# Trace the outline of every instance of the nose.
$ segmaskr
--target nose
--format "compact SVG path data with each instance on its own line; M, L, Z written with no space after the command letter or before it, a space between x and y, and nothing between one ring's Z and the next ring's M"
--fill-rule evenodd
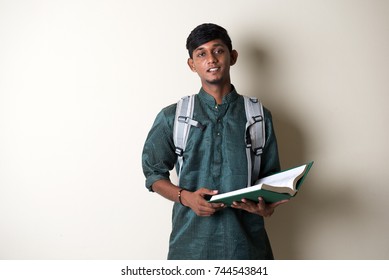
M211 52L208 57L208 62L209 64L217 62L217 60L216 55L212 52Z

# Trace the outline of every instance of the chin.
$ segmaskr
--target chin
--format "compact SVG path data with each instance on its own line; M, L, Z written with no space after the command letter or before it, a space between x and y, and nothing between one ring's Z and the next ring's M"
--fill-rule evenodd
M206 80L207 83L213 85L218 85L223 83L223 79L215 79L213 80Z

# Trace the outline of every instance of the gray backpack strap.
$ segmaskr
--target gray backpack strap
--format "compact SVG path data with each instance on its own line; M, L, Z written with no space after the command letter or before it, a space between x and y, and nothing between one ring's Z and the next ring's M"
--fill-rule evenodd
M201 124L193 119L193 115L195 99L195 94L190 96L186 96L180 99L177 103L177 107L175 115L174 125L173 132L173 139L175 146L175 152L178 157L178 166L179 164L178 176L180 176L181 171L183 163L183 156L188 138L189 133L191 126L197 127L203 130L205 127Z
M265 129L263 107L260 101L256 98L244 96L244 99L246 115L247 120L245 137L246 143L246 150L248 169L248 186L251 186L258 178L260 170L261 162L261 155L263 151L265 144Z

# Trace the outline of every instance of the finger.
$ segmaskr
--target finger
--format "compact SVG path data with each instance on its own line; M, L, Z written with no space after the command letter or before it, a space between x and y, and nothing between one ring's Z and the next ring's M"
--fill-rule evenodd
M201 201L200 200L199 206L203 209L213 210L224 207L224 204L222 203L210 203L207 201L203 201L205 200Z
M252 207L256 207L256 203L253 201L243 198L241 201L243 203L248 206Z
M279 205L279 203L278 202L271 204L266 204L263 198L261 197L258 198L259 201L257 205L259 211L263 217L270 217L274 212L275 207L272 207L272 205Z
M217 210L213 208L209 207L200 207L199 209L199 213L200 212L202 216L210 216L214 214Z
M202 188L198 190L199 194L203 196L206 195L214 195L218 193L218 190L213 190L205 188Z
M249 210L249 207L243 202L234 201L231 205L232 208L239 209L247 211Z
M224 208L227 206L223 203L208 203L212 208L217 209Z
M260 208L260 211L264 211L266 208L266 204L263 198L262 197L258 197L258 202L257 206L259 210Z
M241 207L241 203L237 202L238 201L233 201L231 205L232 208L240 208Z
M275 208L280 205L286 203L290 201L288 200L280 200L282 201L275 202L269 205L270 207Z

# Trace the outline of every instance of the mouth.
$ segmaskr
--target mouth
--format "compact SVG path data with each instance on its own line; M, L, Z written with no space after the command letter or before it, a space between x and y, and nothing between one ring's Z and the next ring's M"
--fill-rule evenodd
M216 72L220 70L220 67L212 67L214 68L210 68L206 71L212 73Z

